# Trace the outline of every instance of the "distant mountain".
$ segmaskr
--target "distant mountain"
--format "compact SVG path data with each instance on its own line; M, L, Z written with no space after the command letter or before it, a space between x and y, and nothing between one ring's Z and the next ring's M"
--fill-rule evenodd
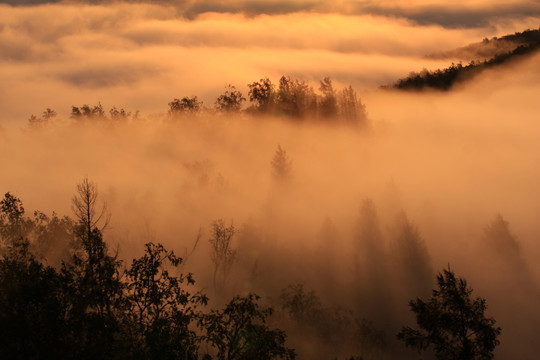
M481 42L443 53L439 53L439 56L446 58L454 58L463 59L463 57L472 58L469 64L464 66L460 62L442 70L430 71L424 70L419 73L413 73L407 77L400 79L395 83L384 88L394 88L404 90L412 90L435 89L445 91L450 90L456 83L468 80L484 70L521 59L540 50L540 29L537 30L528 30L499 38L485 39ZM491 58L485 58L489 54Z

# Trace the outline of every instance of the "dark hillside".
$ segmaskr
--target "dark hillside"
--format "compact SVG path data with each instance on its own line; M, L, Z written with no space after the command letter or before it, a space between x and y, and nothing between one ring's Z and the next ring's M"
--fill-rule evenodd
M419 73L412 73L407 77L400 79L388 87L404 90L411 90L418 91L426 89L434 89L444 91L448 91L457 83L467 81L471 79L476 75L487 69L504 65L514 61L518 61L535 53L540 49L540 39L534 42L520 45L511 51L497 55L488 60L478 62L472 61L467 65L457 64L452 63L450 67L433 71L424 70ZM532 40L540 36L540 31L530 32L534 34L528 34L520 33L520 39Z
M433 53L428 55L427 58L438 59L448 59L466 62L487 60L499 55L510 52L522 45L531 45L539 41L540 41L540 29L531 30L529 29L522 32L518 32L500 37L485 38L479 42L470 44L466 46L455 49Z

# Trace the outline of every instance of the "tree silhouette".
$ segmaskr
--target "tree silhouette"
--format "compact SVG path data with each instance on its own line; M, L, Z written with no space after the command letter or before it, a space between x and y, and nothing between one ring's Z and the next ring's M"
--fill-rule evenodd
M92 120L99 119L105 119L105 112L101 103L97 103L99 104L92 107L86 104L80 107L72 106L72 109L70 117L78 121Z
M324 79L320 81L320 85L319 89L322 93L322 97L320 103L320 115L325 118L334 117L337 115L338 110L338 106L336 97L336 93L333 87L331 79L329 77L325 77Z
M198 100L197 96L190 97L184 97L180 99L175 98L173 101L168 103L169 109L168 113L172 118L184 115L193 115L199 113L201 109L202 105L202 101Z
M393 262L396 267L395 271L399 284L403 286L403 292L407 297L420 294L428 294L433 272L431 265L431 258L424 240L421 236L418 227L407 218L406 214L403 212L398 215L396 222L396 229L395 239L393 243Z
M291 175L292 169L292 162L288 156L285 150L279 145L272 159L271 164L274 178L280 181L285 181L289 179Z
M217 349L217 360L246 360L295 359L295 351L285 347L286 334L281 329L270 329L266 324L267 319L274 311L270 308L260 307L258 303L259 296L252 294L243 297L236 296L221 310L214 310L202 317L200 323L205 332L205 339Z
M218 111L225 112L239 112L242 106L242 102L246 101L241 92L236 89L236 87L230 84L225 87L225 92L219 96L215 103L215 107Z
M96 211L98 195L97 186L86 177L77 187L77 192L73 199L73 210L77 219L75 227L75 250L70 261L62 264L61 274L66 298L70 305L66 315L70 327L80 342L74 351L81 351L77 356L89 358L100 357L112 352L114 345L114 334L118 326L117 311L122 300L123 286L121 282L119 269L121 264L116 255L112 256L108 254L107 244L103 241L102 232L108 222L108 217L105 204L100 211Z
M57 116L57 112L49 108L48 108L41 114L43 115L39 118L32 114L28 120L29 126L32 128L42 128L48 125L49 121L50 120Z
M12 247L9 252L0 259L0 359L19 359L66 358L66 350L65 341L67 333L64 321L65 305L61 291L61 279L53 268L43 265L33 257L29 250L28 241L22 241L16 247Z
M365 125L367 118L365 105L361 102L352 86L348 86L338 92L337 96L338 106L338 113L340 118L344 121L349 124L356 125Z
M397 338L405 342L407 346L422 352L432 347L435 353L436 358L440 360L485 360L492 359L494 349L499 343L498 337L501 332L500 328L495 326L495 319L487 318L484 314L487 307L485 298L471 298L472 289L467 286L466 280L455 276L454 272L447 268L437 275L438 289L432 291L432 296L427 302L418 298L409 302L411 309L415 314L417 323L420 329L405 327L397 334Z
M172 271L180 265L183 260L170 251L166 250L161 244L146 243L144 255L132 262L130 268L126 270L127 284L126 283L128 313L127 318L127 330L137 347L130 349L135 358L152 359L197 359L197 336L190 328L191 323L196 320L198 306L207 304L207 297L199 293L192 294L183 288L194 284L192 274L173 276ZM169 271L168 266L172 267Z
M249 89L248 93L250 102L254 103L254 109L261 113L268 113L274 108L275 104L275 99L276 95L274 90L275 86L272 83L269 78L259 79L259 82L254 82L248 85Z
M232 244L233 236L237 233L237 229L231 224L228 228L222 219L219 219L212 224L212 236L209 240L212 247L211 250L211 258L214 265L213 280L214 289L216 294L219 295L227 279L228 275L236 257L236 250L233 249Z
M317 99L312 87L309 86L306 82L295 79L291 79L290 77L282 76L279 82L279 87L277 93L277 102L279 110L282 114L296 118L302 118L312 112L316 112L317 106Z
M24 217L25 210L20 199L8 192L0 202L0 254L4 253L12 248L16 248L23 243L29 243L28 237L33 227L32 221Z
M100 231L102 231L107 227L110 220L110 214L107 213L107 207L105 203L103 203L100 209L97 209L98 203L98 192L97 185L86 177L77 186L77 193L72 199L72 209L78 222L78 228L77 230L81 236L91 237L93 229L96 228Z

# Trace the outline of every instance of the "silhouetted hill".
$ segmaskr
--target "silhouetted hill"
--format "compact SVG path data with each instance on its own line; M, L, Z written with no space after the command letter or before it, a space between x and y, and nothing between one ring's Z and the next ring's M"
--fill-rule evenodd
M427 55L428 58L437 59L447 59L467 62L476 61L482 61L490 59L496 56L510 52L523 45L530 45L540 41L540 29L536 29L534 30L526 30L522 32L519 32L501 37L485 38L480 42L470 44L466 46L451 50L438 52Z
M404 90L412 90L435 89L445 91L450 90L456 83L469 80L474 76L487 69L502 65L514 61L521 59L538 51L540 47L540 30L527 30L523 32L505 36L499 39L495 38L491 40L484 39L485 44L497 44L499 41L506 46L511 43L516 45L512 50L496 54L488 60L478 61L472 60L468 65L456 64L452 63L450 67L441 70L431 71L424 70L419 73L412 73L407 77L400 79L396 82L388 87Z

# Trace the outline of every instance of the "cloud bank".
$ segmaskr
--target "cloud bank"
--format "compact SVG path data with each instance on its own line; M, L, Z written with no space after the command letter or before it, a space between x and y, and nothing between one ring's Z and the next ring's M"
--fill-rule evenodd
M190 0L89 0L85 1L73 0L0 0L0 3L8 4L14 6L27 6L58 3L75 4L109 5L122 3L129 4L158 4L174 7L177 15L193 19L201 14L209 12L244 14L248 16L286 14L299 12L324 13L335 13L345 15L372 15L389 16L405 18L424 25L435 24L450 28L486 26L502 19L515 18L536 17L540 16L540 3L531 0L509 1L489 1L485 0L471 1L455 1L451 3L439 0L435 1L416 0L406 2L394 0L377 1L365 0L361 1L347 0L334 1L324 0Z

